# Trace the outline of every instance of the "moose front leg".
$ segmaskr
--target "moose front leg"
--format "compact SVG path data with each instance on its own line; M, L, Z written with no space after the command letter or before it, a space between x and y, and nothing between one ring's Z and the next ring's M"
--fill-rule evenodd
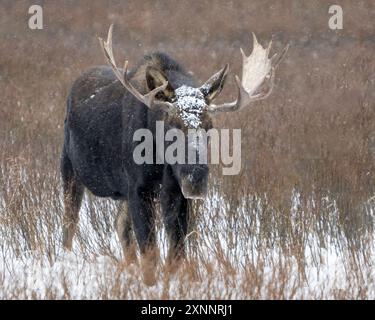
M170 181L163 187L161 198L161 204L165 226L169 240L169 249L167 261L173 265L181 259L185 257L185 240L188 228L189 218L189 206L188 201L181 192L177 181Z
M155 272L157 267L158 255L158 251L156 246L155 225L155 219L152 197L144 188L137 187L129 193L129 211L133 224L134 230L140 251L141 255L141 263L145 285L151 285L155 284Z

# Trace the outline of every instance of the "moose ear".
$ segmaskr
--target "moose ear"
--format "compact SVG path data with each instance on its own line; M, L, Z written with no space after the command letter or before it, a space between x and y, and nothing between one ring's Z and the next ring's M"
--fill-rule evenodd
M227 65L226 63L225 67L215 74L199 88L200 90L208 101L209 103L211 102L219 95L223 88L227 75L229 67L228 63Z
M150 91L165 84L167 81L168 83L167 87L160 93L165 97L158 97L161 98L168 99L174 96L174 91L169 82L164 72L153 66L148 66L146 69L146 78L147 86Z

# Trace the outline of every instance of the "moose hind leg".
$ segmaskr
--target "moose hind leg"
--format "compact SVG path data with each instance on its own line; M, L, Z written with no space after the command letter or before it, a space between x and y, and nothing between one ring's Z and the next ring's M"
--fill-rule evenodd
M63 182L64 202L63 232L63 246L68 250L72 249L73 236L74 237L76 231L79 218L79 212L81 204L84 191L84 187L77 177L74 173L71 162L70 161L66 154L63 153L61 164L61 170Z
M127 201L122 201L119 206L118 210L118 214L116 222L116 229L122 248L123 252L123 256L126 262L131 263L136 261L136 246L135 242L131 216L130 215L128 209L128 205Z

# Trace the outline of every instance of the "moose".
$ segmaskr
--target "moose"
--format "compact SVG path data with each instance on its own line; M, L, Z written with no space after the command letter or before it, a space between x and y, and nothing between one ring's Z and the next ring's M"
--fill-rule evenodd
M271 43L266 49L258 43L257 38L253 35L253 51L249 57L241 50L243 60L242 81L236 76L238 95L235 101L216 105L212 103L222 90L228 74L228 64L201 85L177 62L165 53L155 52L143 57L133 70L129 71L127 60L122 68L117 67L113 53L112 44L113 25L110 26L106 42L99 37L100 43L109 66L99 66L91 68L78 77L73 84L67 100L67 110L64 127L64 139L61 158L61 169L64 197L63 244L67 250L71 250L73 238L77 228L80 206L85 188L97 197L108 197L120 201L116 225L116 230L122 246L125 261L134 261L136 257L136 239L141 257L141 264L145 283L150 285L155 282L155 270L158 257L156 246L154 200L159 199L165 228L169 239L168 262L179 262L185 255L184 243L188 230L191 203L192 199L204 198L207 188L209 168L207 164L168 164L135 164L132 153L139 142L133 140L134 133L139 129L146 128L154 133L156 121L164 121L165 129L177 128L186 133L191 123L185 119L193 115L197 121L193 125L206 130L212 128L212 116L222 112L235 112L245 108L255 101L267 98L270 94L274 85L275 70L287 51L287 47L280 53L269 58ZM153 148L153 157L157 157L156 148Z

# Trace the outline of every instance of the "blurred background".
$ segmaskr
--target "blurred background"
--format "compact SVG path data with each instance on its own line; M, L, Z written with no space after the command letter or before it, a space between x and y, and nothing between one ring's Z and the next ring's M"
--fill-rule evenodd
M164 1L147 0L137 1L93 0L65 1L12 1L0 0L0 189L3 226L16 224L24 245L34 249L44 243L36 232L38 224L47 224L57 232L62 210L59 171L59 161L67 96L72 82L85 68L106 63L96 37L106 35L110 24L114 23L114 50L118 63L128 58L131 67L145 54L155 50L165 51L174 57L203 82L226 63L230 63L230 75L219 102L235 98L234 74L241 74L240 46L249 55L252 47L251 31L264 46L273 38L273 50L278 53L288 42L291 48L276 75L276 84L271 97L235 114L221 115L215 118L215 127L242 129L242 170L239 176L221 176L221 168L212 167L211 190L226 201L227 217L232 214L236 222L242 220L237 211L244 201L250 206L260 199L265 205L255 213L249 209L245 214L252 212L251 222L261 227L249 230L257 240L274 246L276 242L294 255L307 234L316 233L323 248L327 240L358 249L372 232L374 224L373 203L375 180L375 3L369 0L311 1L286 0ZM44 30L28 29L28 9L33 3L43 6ZM328 28L329 8L333 4L342 5L345 23L342 30L332 30ZM292 212L296 193L298 197L299 215ZM49 248L56 248L58 240L46 236L46 242L53 242ZM36 222L34 233L30 230L32 221Z

